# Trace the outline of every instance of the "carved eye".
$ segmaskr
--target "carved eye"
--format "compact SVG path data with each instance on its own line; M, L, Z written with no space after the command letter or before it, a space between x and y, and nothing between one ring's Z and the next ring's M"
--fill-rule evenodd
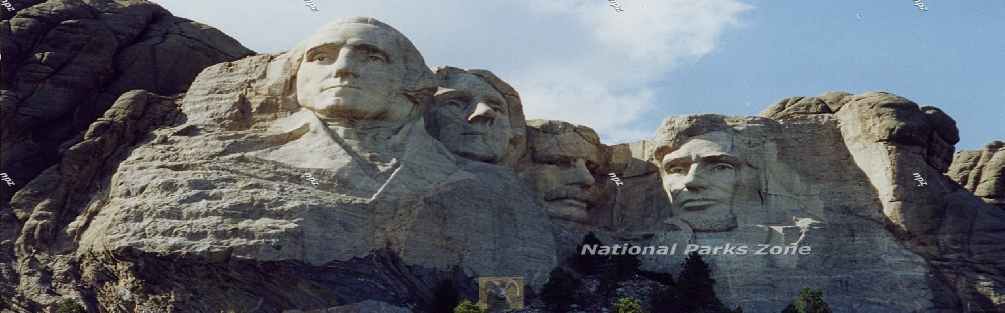
M324 63L330 61L331 59L327 54L319 53L320 54L316 54L311 57L311 61L320 62Z
M667 173L672 174L685 174L687 173L687 169L686 167L677 165L679 166L673 166L667 169Z
M386 62L386 60L383 56L379 54L374 53L368 55L367 58L368 61L374 63L382 63Z
M466 104L465 102L460 100L461 99L450 99L446 101L446 104L459 107L463 107L462 108L466 106Z
M733 170L734 166L728 163L716 163L712 168L713 171L718 171L716 172L722 171Z

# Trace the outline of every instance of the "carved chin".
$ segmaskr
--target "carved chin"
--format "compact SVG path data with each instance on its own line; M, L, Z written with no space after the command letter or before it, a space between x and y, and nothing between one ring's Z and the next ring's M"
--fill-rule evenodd
M695 232L722 232L731 230L737 227L737 221L735 215L728 211L722 212L696 212L683 214L678 218L688 223Z
M548 215L552 218L582 223L587 223L589 220L588 212L585 208L581 208L577 206L566 206L559 203L549 203L548 209Z
M497 163L501 157L502 153L501 149L494 149L494 147L486 143L486 138L480 136L476 138L475 136L465 136L463 135L454 142L461 143L453 147L456 153L466 158L489 163Z

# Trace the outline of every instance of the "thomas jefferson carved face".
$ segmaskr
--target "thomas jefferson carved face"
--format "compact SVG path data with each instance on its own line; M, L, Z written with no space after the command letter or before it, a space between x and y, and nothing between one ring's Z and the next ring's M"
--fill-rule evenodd
M715 131L693 137L679 148L663 156L660 165L664 188L670 199L674 216L686 221L697 231L724 231L736 227L737 220L732 210L733 205L732 201L739 179L738 171L743 163L735 153L732 134L721 131Z
M502 159L514 135L511 127L509 107L503 95L480 77L470 73L452 70L444 79L441 87L435 95L435 105L431 108L429 124L432 133L451 151L466 158L492 163L497 163Z
M589 209L597 206L603 196L594 175L602 164L600 140L588 140L570 123L558 122L565 127L558 127L556 132L535 130L531 132L530 144L533 160L531 166L523 171L525 177L529 177L539 197L545 204L550 217L582 223L590 223Z
M298 101L300 105L314 112L321 118L338 118L372 120L396 120L406 117L413 109L412 104L402 95L407 68L402 54L407 53L398 48L397 40L406 40L399 34L372 24L358 23L345 23L318 32L307 41L307 46L298 70L296 84Z

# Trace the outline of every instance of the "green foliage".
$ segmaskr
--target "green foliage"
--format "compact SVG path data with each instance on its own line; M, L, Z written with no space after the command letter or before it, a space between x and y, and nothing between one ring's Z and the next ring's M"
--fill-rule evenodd
M443 280L434 288L433 295L433 302L429 305L428 312L451 312L456 307L457 307L460 301L460 297L453 282L450 280Z
M617 300L614 306L614 313L642 313L641 305L638 300L630 297L622 297Z
M568 311L569 306L575 303L575 291L582 282L567 271L560 267L553 270L550 275L549 281L542 287L541 297L551 310L563 312Z
M808 288L803 288L800 293L797 299L783 310L783 313L830 313L832 312L828 304L825 303L823 299L823 292L820 290L816 290Z
M461 302L453 309L453 313L486 313L480 307L470 301L466 299Z
M58 303L55 310L56 313L87 313L86 309L78 303L72 299L65 299Z

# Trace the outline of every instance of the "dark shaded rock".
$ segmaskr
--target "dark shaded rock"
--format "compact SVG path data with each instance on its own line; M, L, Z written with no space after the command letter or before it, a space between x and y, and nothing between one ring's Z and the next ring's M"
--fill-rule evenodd
M135 89L144 89L155 93L169 95L185 91L198 73L207 66L249 55L254 53L216 29L172 15L155 4L143 1L97 1L53 0L26 6L29 2L17 1L20 8L15 15L0 21L0 52L3 56L0 89L0 161L0 169L19 182L12 188L0 187L0 203L6 203L17 190L59 159L57 152L60 144L86 128L124 92Z

